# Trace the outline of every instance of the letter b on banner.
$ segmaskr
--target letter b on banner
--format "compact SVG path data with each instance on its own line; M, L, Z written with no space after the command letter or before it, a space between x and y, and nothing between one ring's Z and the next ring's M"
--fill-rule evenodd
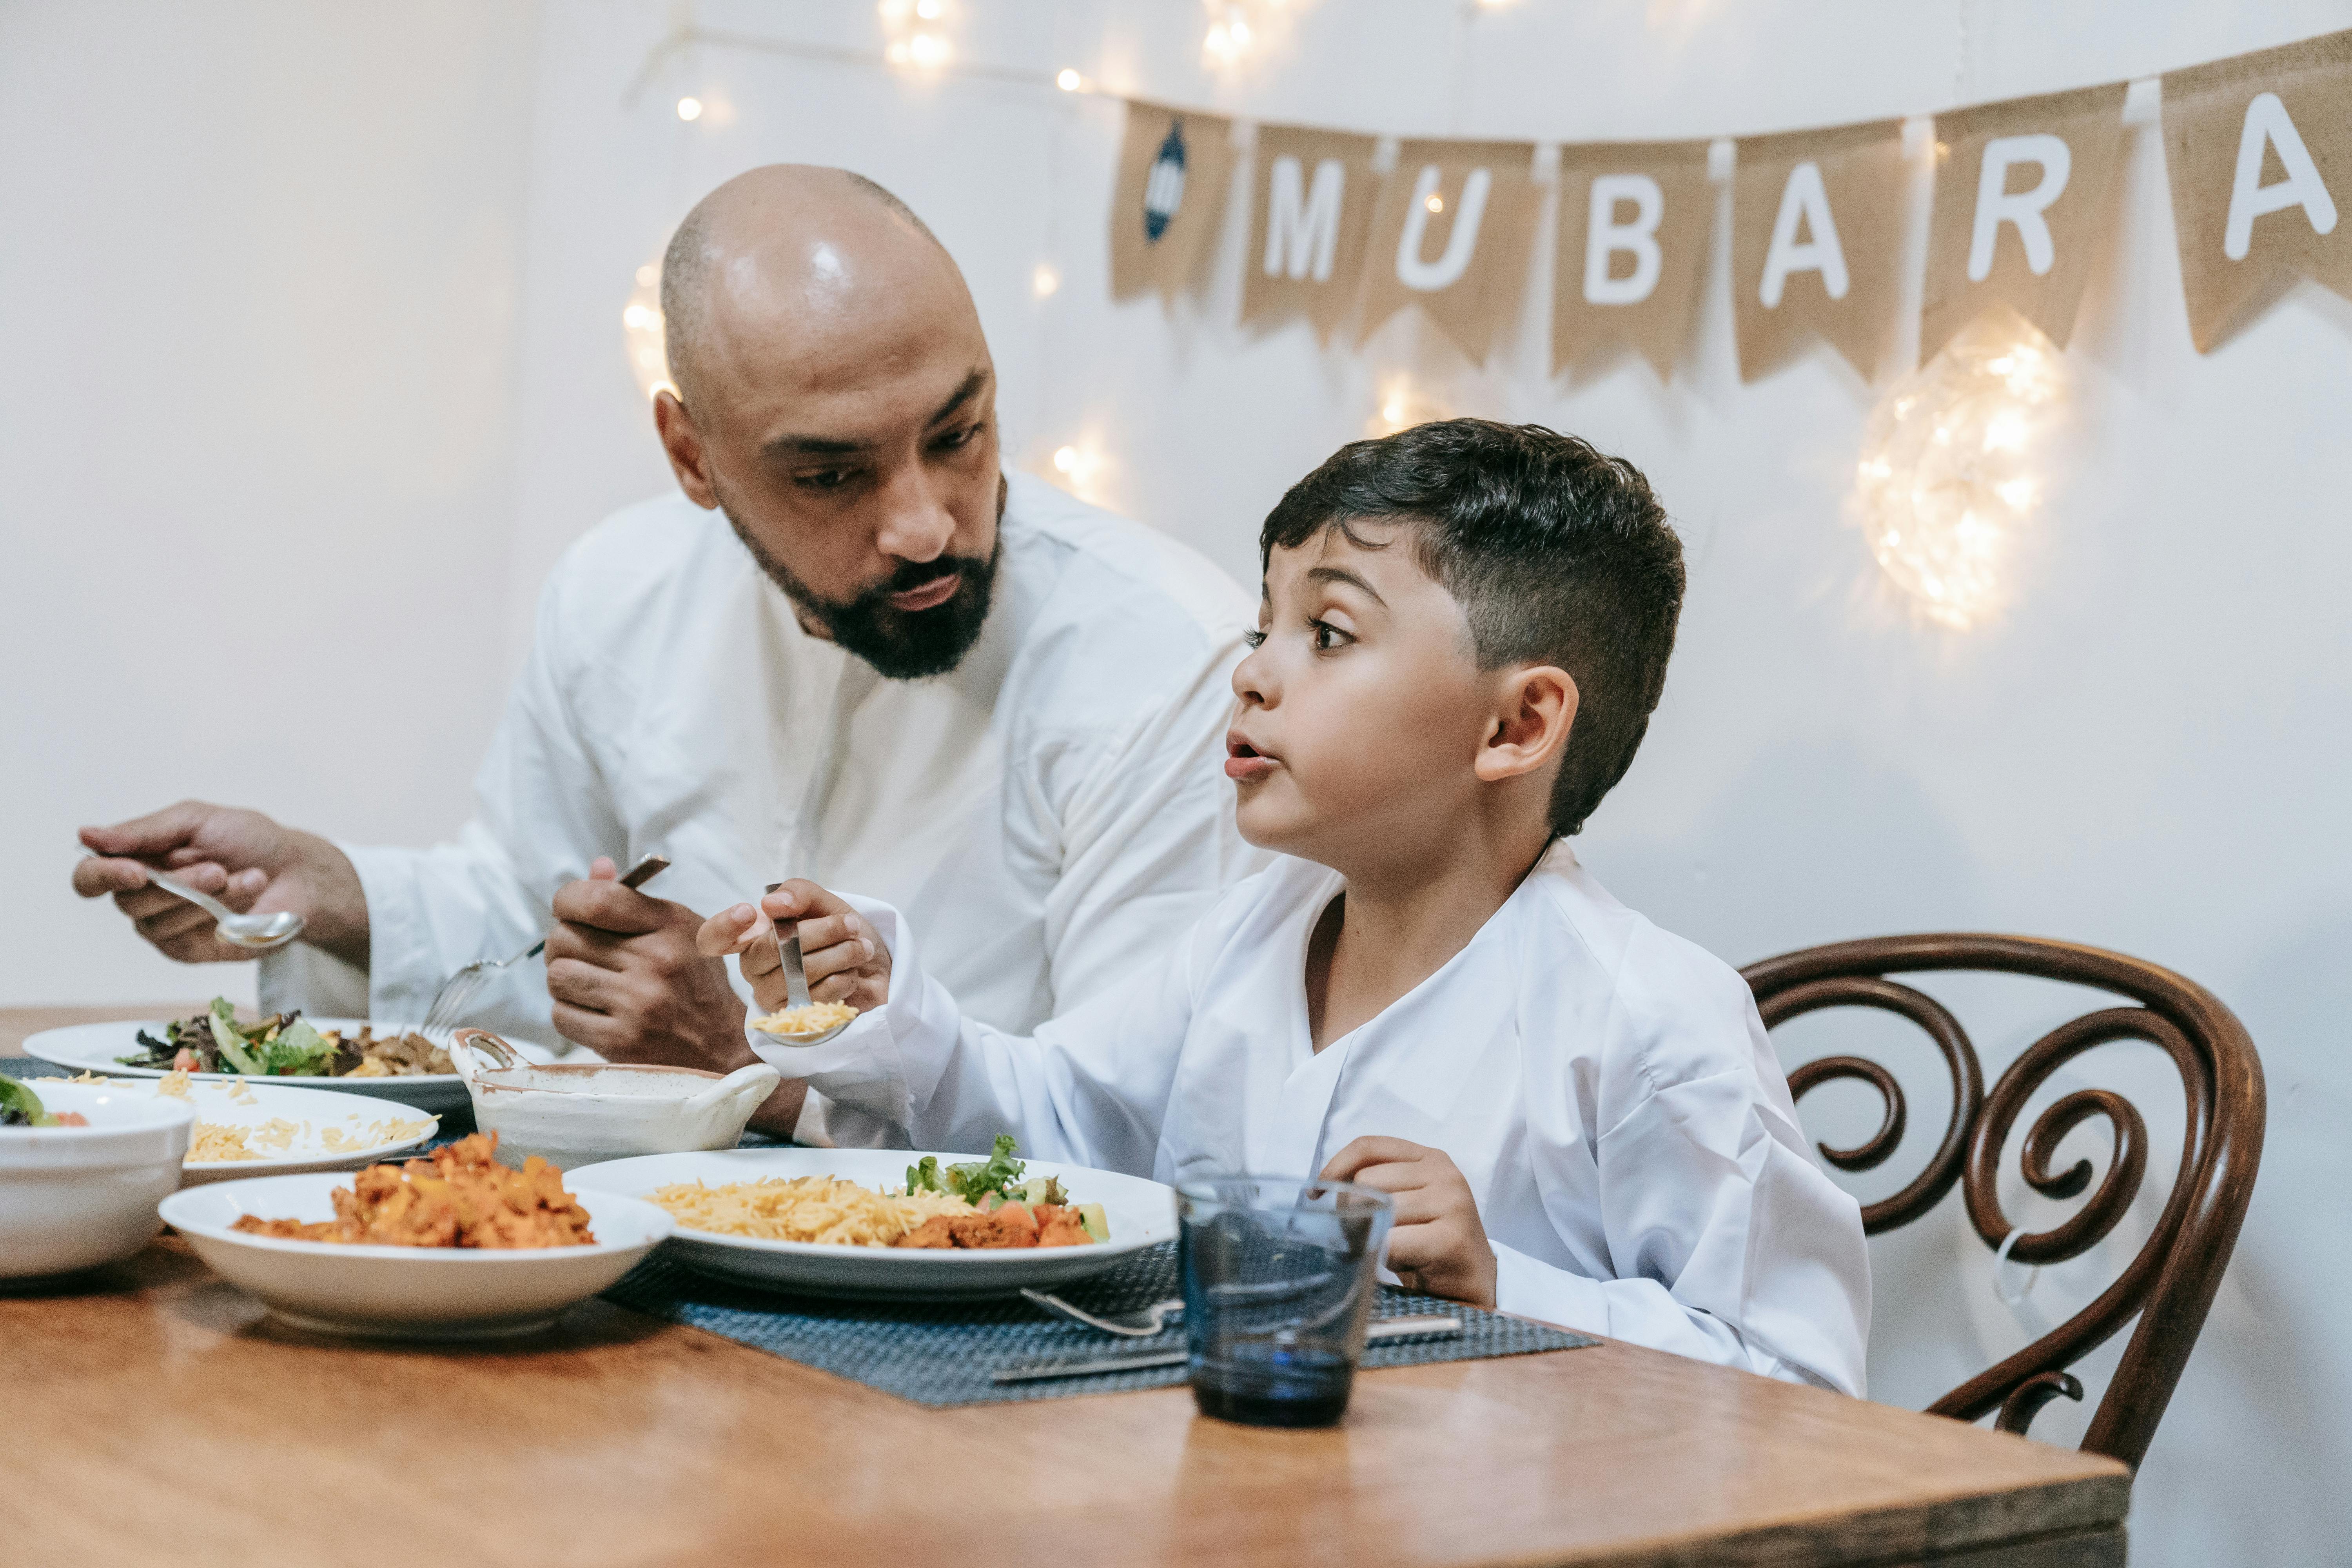
M1663 255L1655 235L1664 213L1664 196L1657 180L1643 173L1597 175L1591 188L1583 291L1588 303L1615 306L1636 305L1648 298L1656 287L1663 268ZM1633 259L1632 270L1622 279L1612 276L1614 257L1630 253ZM1635 206L1632 222L1621 224L1615 218L1619 205L1627 201Z

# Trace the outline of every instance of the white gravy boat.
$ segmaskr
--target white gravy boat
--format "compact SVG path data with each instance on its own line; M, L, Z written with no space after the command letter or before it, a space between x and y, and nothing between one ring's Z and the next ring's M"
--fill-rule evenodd
M478 1130L498 1132L500 1161L519 1166L531 1153L562 1169L626 1156L732 1148L751 1118L782 1079L776 1068L757 1062L725 1076L689 1068L619 1063L536 1064L521 1059L504 1040L481 1029L457 1030L449 1054L469 1093Z

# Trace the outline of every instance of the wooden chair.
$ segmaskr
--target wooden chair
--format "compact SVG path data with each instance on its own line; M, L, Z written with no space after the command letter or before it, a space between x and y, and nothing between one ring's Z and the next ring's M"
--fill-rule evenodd
M2062 1065L2095 1047L2126 1038L2150 1042L2168 1053L2182 1080L2187 1110L2179 1170L2160 1217L2139 1252L2099 1297L2058 1329L1937 1400L1929 1411L1972 1422L1997 1411L1996 1426L2020 1434L2052 1398L2083 1398L2081 1383L2066 1369L2137 1316L2138 1320L2082 1447L2138 1466L2196 1341L2231 1252L2256 1179L2265 1125L2265 1083L2253 1045L2238 1019L2210 993L2178 973L2123 954L2046 939L1984 934L1930 934L1863 940L1810 948L1759 962L1743 970L1768 1028L1825 1007L1873 1006L1911 1020L1938 1046L1952 1078L1954 1110L1926 1170L1897 1194L1862 1208L1865 1232L1875 1235L1921 1218L1960 1184L1969 1221L1988 1247L1998 1249L2015 1229L2001 1210L1995 1181L2009 1135L2029 1097ZM2107 1235L2132 1204L2147 1166L2147 1130L2139 1111L2118 1092L2089 1088L2062 1097L2041 1114L2021 1142L2021 1174L2033 1190L2058 1200L2080 1196L2091 1182L2089 1159L2055 1172L2049 1163L2062 1138L2093 1116L2109 1122L2116 1144L2107 1173L2076 1213L2052 1229L2018 1236L2009 1253L2020 1264L2052 1264L2079 1256ZM2086 1013L2044 1036L2020 1057L1986 1095L1979 1058L1957 1018L1933 997L1886 976L1953 969L2019 973L2099 988L2137 1003ZM1808 1062L1788 1075L1795 1097L1838 1078L1864 1081L1877 1088L1885 1108L1878 1132L1852 1149L1820 1148L1828 1163L1845 1172L1874 1169L1894 1152L1907 1122L1903 1089L1884 1066L1859 1056L1834 1056Z

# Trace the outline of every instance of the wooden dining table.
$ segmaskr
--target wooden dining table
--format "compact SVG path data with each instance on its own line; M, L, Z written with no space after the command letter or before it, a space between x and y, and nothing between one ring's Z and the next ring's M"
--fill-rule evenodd
M2130 1473L2113 1460L1613 1342L1580 1350L1363 1373L1343 1424L1322 1431L1261 1430L1201 1417L1183 1387L952 1409L926 1408L725 1339L592 1300L536 1341L482 1347L340 1341L283 1327L167 1235L131 1259L68 1283L0 1293L0 1560L35 1563L319 1565L952 1564L1061 1568L1095 1564L1963 1564L1990 1568L2123 1563ZM37 1029L105 1017L183 1016L194 1008L0 1010L0 1058Z

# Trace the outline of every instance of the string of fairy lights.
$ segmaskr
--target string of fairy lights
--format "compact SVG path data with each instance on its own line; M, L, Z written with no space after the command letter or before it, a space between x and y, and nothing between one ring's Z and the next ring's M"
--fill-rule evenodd
M1962 630L1996 616L2011 596L2014 558L2042 496L2038 461L2066 391L2061 356L2033 329L2013 319L1988 315L1885 394L1867 423L1849 504L1873 557L1927 622ZM671 59L698 46L772 54L924 77L971 79L1065 94L1097 94L1109 90L1074 63L1046 72L964 58L956 44L963 0L877 0L879 48L861 49L700 27L684 3L625 96L635 101ZM1234 77L1282 53L1296 24L1317 0L1202 0L1202 63L1223 79ZM625 348L634 377L647 397L668 384L656 257L638 268L622 311ZM1443 395L1401 369L1380 374L1366 432L1379 436L1454 414ZM1114 463L1097 437L1087 435L1055 447L1048 460L1056 480L1086 500L1097 500ZM674 100L680 121L711 123L727 118L722 107L688 93ZM1039 259L1030 271L1031 292L1041 301L1060 291L1064 275L1052 259ZM1465 16L1507 9L1525 0L1462 0Z

